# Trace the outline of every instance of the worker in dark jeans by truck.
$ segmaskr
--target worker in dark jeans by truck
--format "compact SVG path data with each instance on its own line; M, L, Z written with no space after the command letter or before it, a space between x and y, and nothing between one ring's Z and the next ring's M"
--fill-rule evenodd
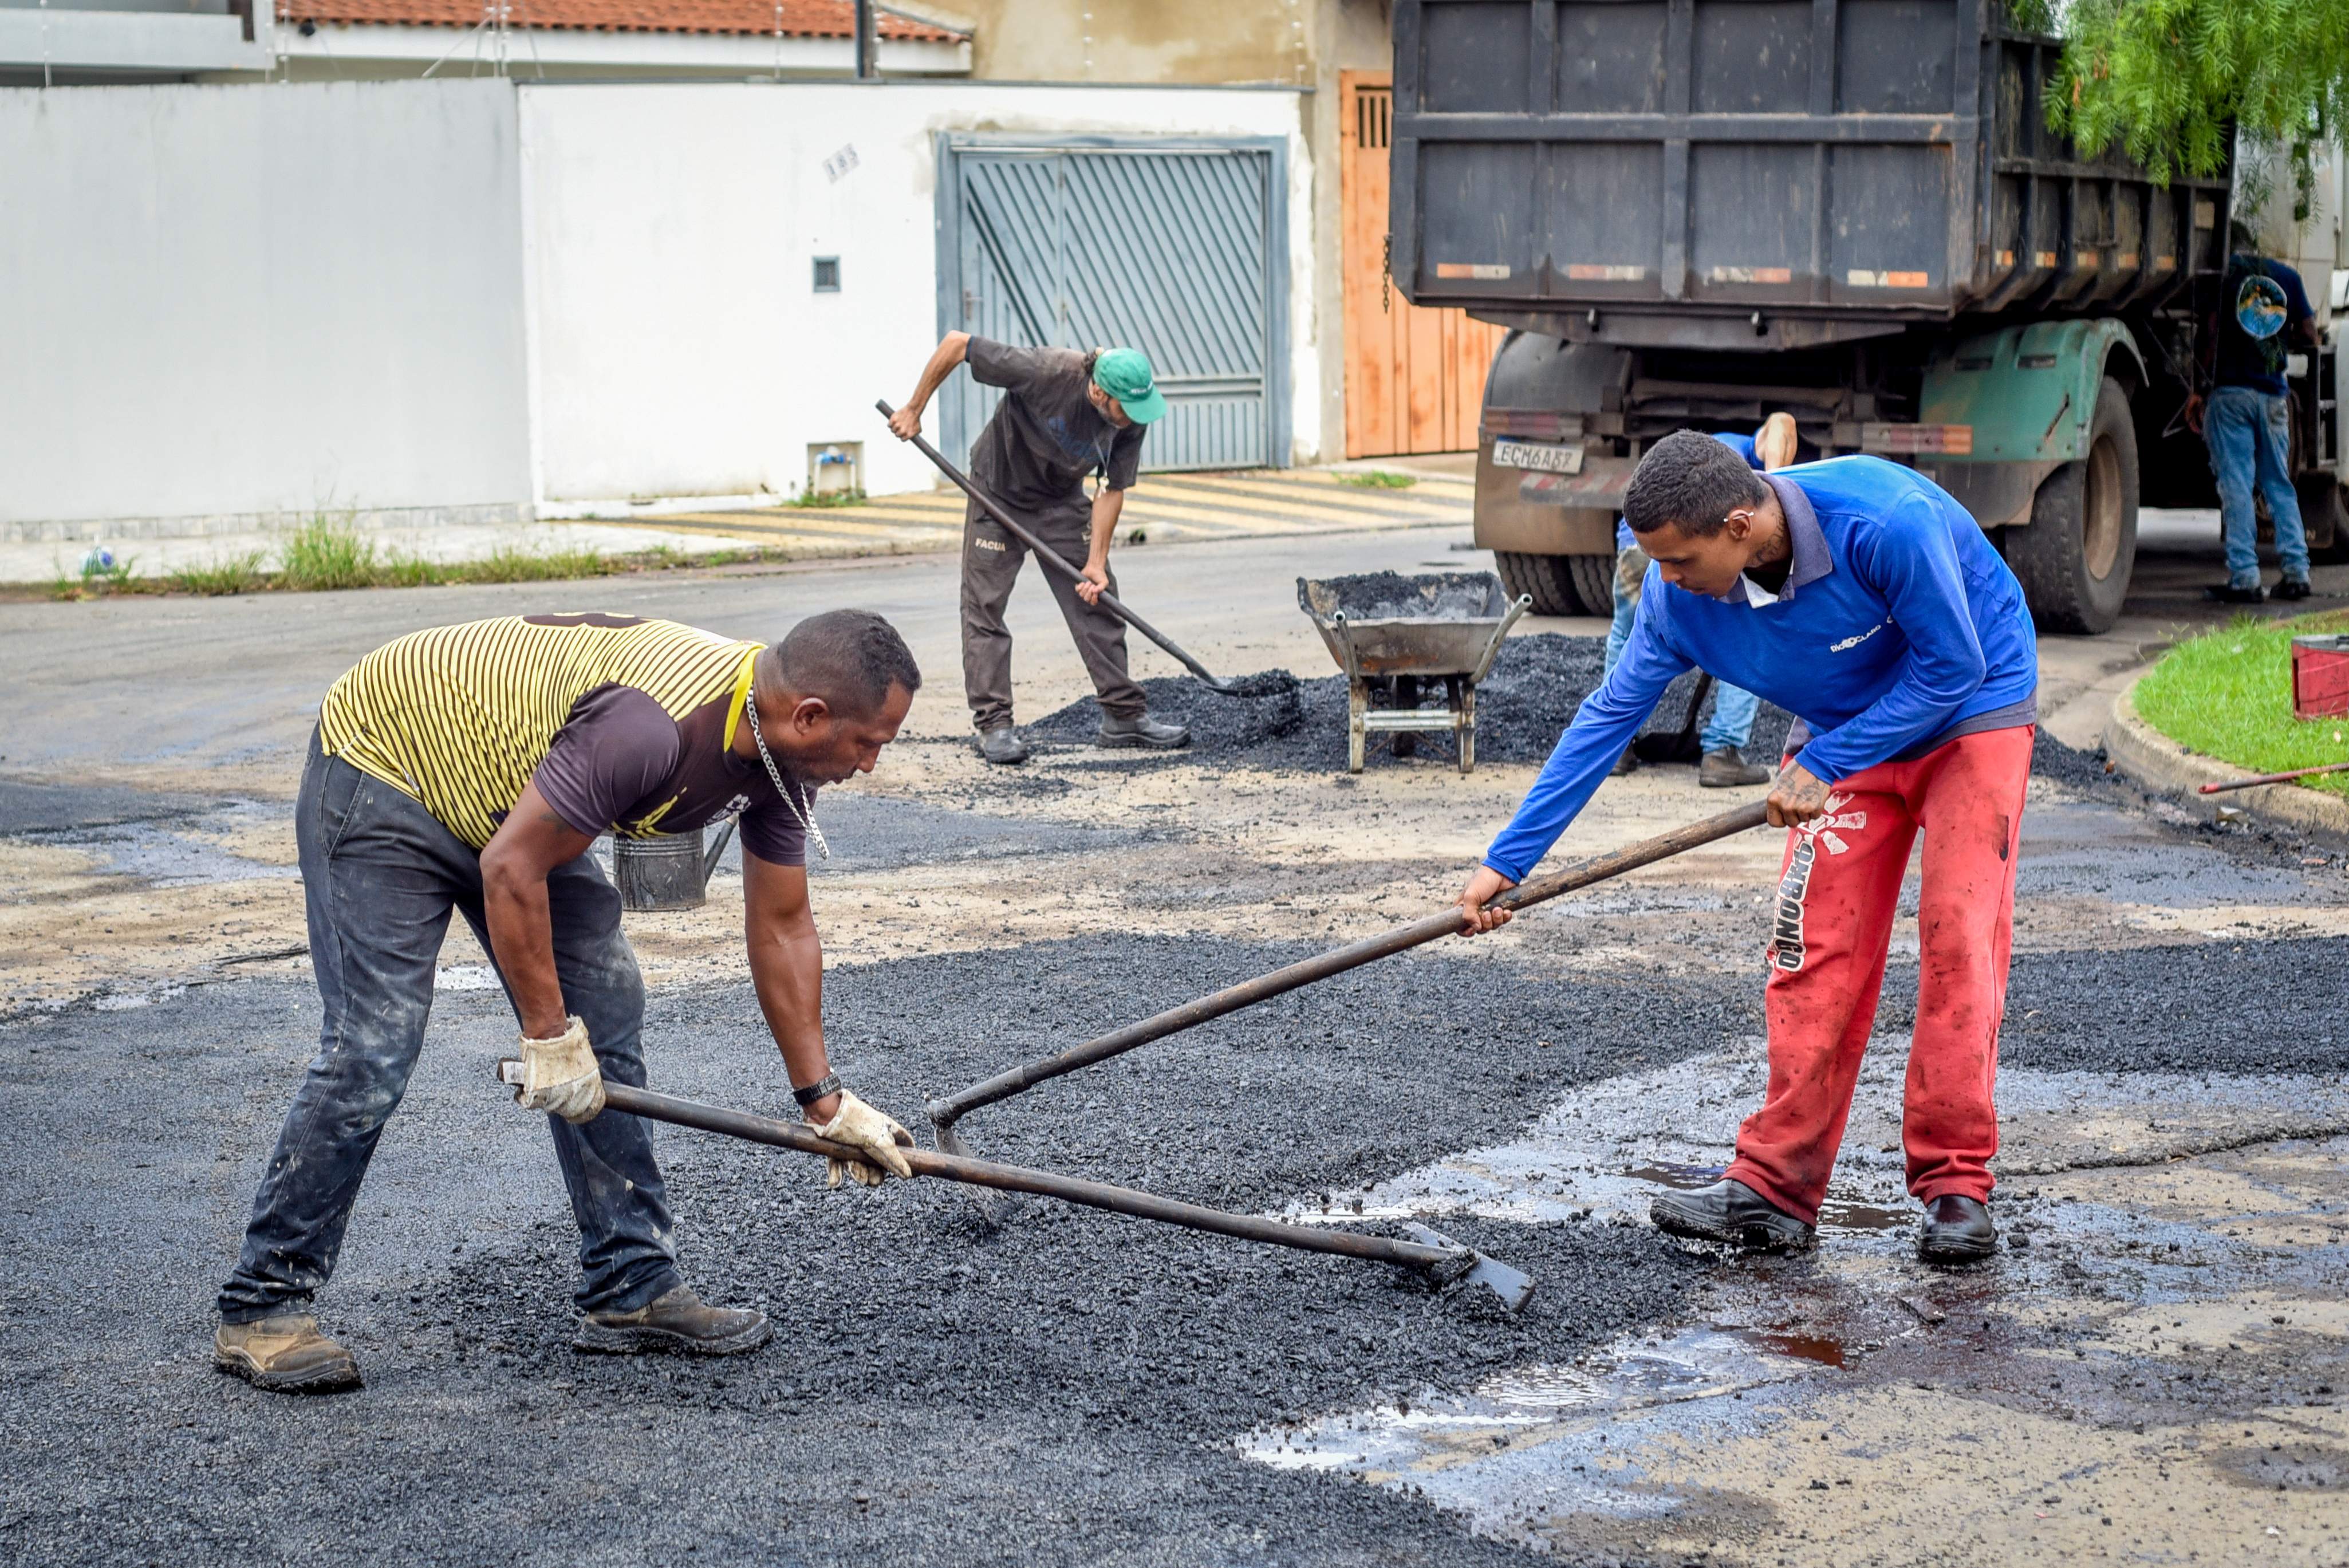
M2254 487L2266 501L2282 573L2272 597L2282 600L2302 600L2311 595L2309 554L2291 466L2291 413L2285 373L2289 346L2316 347L2314 317L2297 271L2255 254L2232 256L2221 287L2214 331L2213 389L2201 408L2201 425L2220 497L2229 581L2208 591L2210 597L2228 603L2256 604L2265 599L2258 562Z
M941 340L904 406L889 417L890 429L903 441L919 435L926 404L957 366L968 363L974 379L1007 393L972 446L969 463L974 483L1065 559L1082 562L1081 577L1072 582L1048 568L1045 575L1091 678L1102 715L1096 740L1103 747L1178 748L1189 742L1188 728L1150 718L1143 691L1129 673L1124 622L1098 602L1102 592L1117 593L1107 562L1124 494L1136 480L1145 427L1167 411L1147 358L1129 348L1092 350L1021 347L952 330ZM967 512L961 591L962 646L967 692L982 758L990 764L1015 765L1027 760L1030 749L1015 731L1010 665L1012 639L1003 618L1028 552L973 500ZM1100 486L1089 499L1084 483L1098 474Z

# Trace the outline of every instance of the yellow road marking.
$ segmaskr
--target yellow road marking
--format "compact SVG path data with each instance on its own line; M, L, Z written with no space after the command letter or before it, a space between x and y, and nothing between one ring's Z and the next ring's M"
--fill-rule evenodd
M1432 522L1461 521L1461 514L1450 508L1374 506L1352 506L1263 493L1255 489L1185 485L1160 487L1159 496L1178 499L1185 503L1291 520L1319 519L1352 526L1372 525L1392 520L1423 519ZM1133 504L1142 504L1144 498L1138 494Z
M756 520L776 526L860 533L916 531L946 531L944 525L926 520L876 518L825 513L776 509L722 514L678 514L700 521L717 521L730 518L747 521Z
M773 513L747 513L667 515L659 519L639 519L639 525L667 525L683 532L725 529L745 530L768 535L794 535L813 537L893 539L951 537L951 532L916 524L853 524L844 520L786 518Z
M1472 500L1472 492L1454 495L1421 495L1410 491L1339 490L1334 487L1241 476L1186 474L1165 476L1158 482L1163 487L1278 500L1288 504L1323 505L1336 504L1371 510L1418 510L1452 508Z

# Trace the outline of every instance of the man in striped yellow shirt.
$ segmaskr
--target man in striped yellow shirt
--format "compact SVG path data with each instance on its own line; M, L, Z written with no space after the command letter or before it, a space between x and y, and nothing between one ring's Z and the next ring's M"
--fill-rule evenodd
M644 988L619 922L620 899L588 852L596 836L690 831L734 815L741 835L750 976L802 1111L825 1135L865 1150L874 1164L844 1167L862 1182L907 1175L904 1128L842 1087L827 1061L821 1020L822 953L808 896L805 854L817 788L870 770L904 720L921 677L899 634L877 615L843 609L809 618L771 647L670 623L597 614L511 617L416 632L375 650L326 694L297 802L297 836L315 972L325 1008L321 1048L296 1093L255 1201L238 1265L221 1293L215 1364L267 1389L318 1393L359 1385L355 1359L319 1330L307 1303L331 1274L367 1163L419 1055L448 920L460 911L491 955L521 1023L524 1108L545 1111L582 1237L579 1349L740 1354L770 1337L763 1314L704 1305L678 1275L662 1179L643 1122L603 1111L605 1078L641 1086Z

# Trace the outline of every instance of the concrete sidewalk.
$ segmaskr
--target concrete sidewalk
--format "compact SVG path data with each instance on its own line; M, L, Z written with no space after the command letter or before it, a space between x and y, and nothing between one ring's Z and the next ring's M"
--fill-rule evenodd
M757 498L648 504L626 514L556 515L572 509L551 506L537 522L488 517L489 509L472 509L430 524L409 521L415 514L350 514L383 554L454 565L512 550L537 554L585 550L617 556L667 548L697 557L755 549L767 560L841 559L918 554L956 548L966 501L950 489L880 496L835 509L760 504ZM1474 455L1359 461L1332 468L1145 475L1129 497L1119 528L1121 546L1218 539L1451 526L1470 521ZM183 530L169 518L127 524L119 537L91 524L45 530L71 537L26 538L28 528L0 535L0 585L40 585L78 577L90 552L103 547L143 578L257 557L260 570L275 570L287 530L245 526L212 533L192 519ZM1347 477L1375 470L1408 478L1402 489L1349 483Z

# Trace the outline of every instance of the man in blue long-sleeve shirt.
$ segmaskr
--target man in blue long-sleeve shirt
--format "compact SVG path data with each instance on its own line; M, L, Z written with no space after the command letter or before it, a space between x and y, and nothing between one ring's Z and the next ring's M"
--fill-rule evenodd
M1673 1233L1764 1249L1811 1244L1873 1020L1902 877L1917 833L1925 833L1918 1014L1909 1056L1904 1129L1909 1189L1927 1208L1919 1250L1930 1262L1987 1257L1996 1243L1987 1208L1997 1130L1992 1093L2011 938L2015 857L2035 719L2036 646L2018 585L1968 512L1916 472L1876 458L1850 456L1758 475L1718 440L1683 431L1661 440L1643 457L1626 495L1625 516L1652 561L1630 641L1616 670L1586 703L1460 899L1475 929L1488 930L1508 917L1484 905L1527 875L1581 809L1671 680L1696 666L1754 691L1801 718L1768 800L1771 823L1790 828L1766 958L1770 1074L1764 1107L1745 1122L1723 1182L1656 1201L1656 1223Z

